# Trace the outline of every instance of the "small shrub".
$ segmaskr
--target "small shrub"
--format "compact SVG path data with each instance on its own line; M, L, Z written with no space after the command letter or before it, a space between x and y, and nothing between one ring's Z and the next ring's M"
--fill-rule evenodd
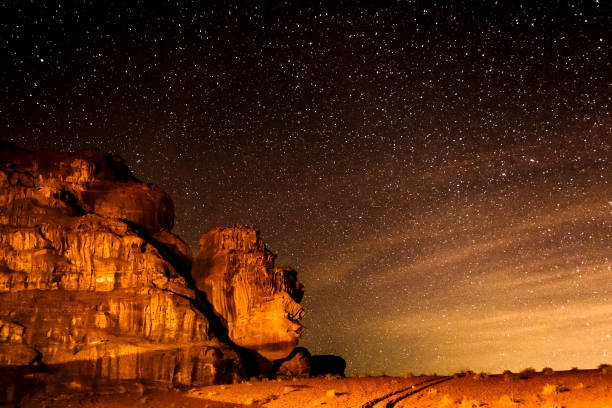
M612 373L612 365L608 364L600 364L598 367L602 374L608 374Z
M522 370L519 374L519 378L522 379L527 379L533 376L536 372L536 371L534 368L530 367Z
M573 367L572 366L571 371L579 371L579 368L577 367Z
M545 375L550 376L554 374L554 370L550 367L546 367L542 369L542 373Z
M505 382L509 382L515 379L516 379L516 375L510 372L506 372L503 374L503 378Z
M337 394L336 390L332 389L326 392L326 396L329 397L335 397Z
M475 373L471 370L467 369L466 370L462 370L459 372L454 374L453 377L455 378L459 378L469 376L473 376L474 374Z
M480 372L482 373L475 374L473 375L473 379L478 381L479 380L487 379L489 376L489 374L484 372Z

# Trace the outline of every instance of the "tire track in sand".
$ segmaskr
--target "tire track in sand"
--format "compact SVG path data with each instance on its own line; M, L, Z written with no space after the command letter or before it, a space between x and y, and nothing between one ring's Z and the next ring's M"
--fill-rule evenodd
M382 396L369 401L361 405L360 408L372 408L377 405L384 407L394 407L397 402L422 391L429 387L451 379L453 377L437 377L428 379L412 385L409 387L397 390Z
M454 377L445 377L441 378L437 378L432 382L425 384L419 388L411 389L404 393L383 403L382 407L389 408L393 408L399 402L413 395L420 393L426 389L438 384L451 380Z

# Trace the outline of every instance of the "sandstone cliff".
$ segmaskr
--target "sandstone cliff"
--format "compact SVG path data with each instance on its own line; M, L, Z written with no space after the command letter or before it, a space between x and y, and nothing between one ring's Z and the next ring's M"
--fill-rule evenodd
M236 344L254 352L270 361L287 357L296 347L303 328L299 321L304 312L299 304L303 295L303 287L297 280L296 272L289 268L274 268L275 255L265 247L257 229L251 227L235 226L228 228L217 228L203 235L200 240L200 248L193 265L192 274L198 289L205 293L215 312L228 331L229 338Z
M120 158L94 150L73 154L44 151L35 153L0 144L0 304L0 366L26 366L34 364L65 367L63 372L94 379L139 379L161 381L172 384L197 385L235 381L244 375L242 361L230 345L219 341L187 281L191 255L187 246L171 232L174 214L172 201L168 195L155 186L137 181Z
M239 381L247 375L304 376L329 372L327 361L296 347L303 329L299 321L304 313L300 303L304 290L293 269L274 267L275 255L267 249L255 228L240 226L214 229L201 237L199 251L194 261L186 243L171 232L174 221L174 210L171 198L156 186L138 181L119 157L96 151L69 153L46 151L33 152L0 143L0 318L0 404L3 389L13 389L13 377L32 371L67 385L75 379L90 386L116 380L156 381L171 385L204 385ZM31 382L40 378L25 376ZM21 390L28 393L29 385Z

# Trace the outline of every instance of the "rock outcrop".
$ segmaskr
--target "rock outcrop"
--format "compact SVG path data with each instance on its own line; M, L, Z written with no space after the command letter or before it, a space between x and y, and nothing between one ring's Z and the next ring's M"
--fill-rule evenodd
M301 347L297 347L287 358L278 362L278 367L276 370L276 375L280 377L308 377L311 375L312 369L311 365L312 357L309 351L305 348Z
M345 376L346 362L342 357L334 355L313 355L310 360L311 368L310 375L314 376L327 375L334 375Z
M39 365L64 367L62 373L99 380L135 379L159 381L176 385L200 385L236 381L244 375L243 362L231 346L219 340L197 299L195 288L189 286L190 250L181 240L170 232L175 212L170 197L157 187L137 181L119 157L95 151L86 151L74 154L44 151L34 153L7 145L0 145L0 305L0 366L9 367Z
M299 304L303 295L303 287L297 280L297 273L291 268L274 268L275 255L265 247L258 231L254 227L236 226L227 228L216 228L203 235L200 240L200 247L192 268L192 274L197 288L205 293L215 312L227 330L230 339L237 345L252 351L271 362L288 356L296 347L303 329L299 321L305 312Z
M176 386L195 386L239 381L249 375L305 376L344 370L344 360L331 356L311 356L307 349L296 348L303 329L299 321L304 313L300 304L304 290L294 269L274 267L275 256L264 244L256 228L240 226L213 229L201 237L199 250L194 261L188 245L171 232L174 221L174 210L171 198L156 186L137 181L120 157L96 151L69 153L46 151L33 152L0 143L0 334L0 390L11 390L0 397L27 392L42 371L64 384L82 383L93 386L119 380L153 381ZM31 385L16 389L14 379L24 373L31 373L20 378Z

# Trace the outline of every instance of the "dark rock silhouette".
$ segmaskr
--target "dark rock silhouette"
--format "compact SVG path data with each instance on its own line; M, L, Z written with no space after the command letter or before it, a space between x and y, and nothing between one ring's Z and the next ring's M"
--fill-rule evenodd
M280 377L309 377L311 374L311 363L312 357L309 351L306 348L298 347L285 359L277 362L278 367L276 370L276 375Z
M311 375L314 376L330 374L333 375L339 375L344 376L346 367L346 361L341 357L333 355L313 355L311 359Z

